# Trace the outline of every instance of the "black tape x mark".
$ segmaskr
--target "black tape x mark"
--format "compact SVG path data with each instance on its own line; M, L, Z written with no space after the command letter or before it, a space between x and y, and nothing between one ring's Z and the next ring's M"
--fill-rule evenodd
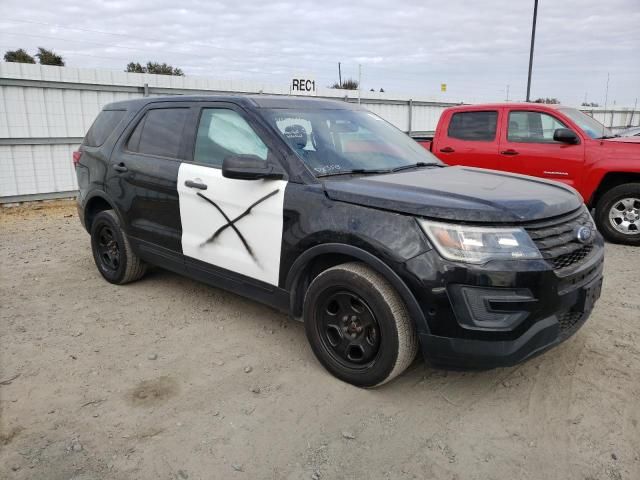
M214 241L222 232L228 228L232 228L235 232L250 255L256 260L255 256L250 246L235 224L240 220L251 213L251 210L256 206L279 192L279 188L259 199L248 207L244 212L232 220L225 213L214 201L199 192L196 194L212 205L217 209L227 222L227 223L219 228L205 241L200 245L203 246Z

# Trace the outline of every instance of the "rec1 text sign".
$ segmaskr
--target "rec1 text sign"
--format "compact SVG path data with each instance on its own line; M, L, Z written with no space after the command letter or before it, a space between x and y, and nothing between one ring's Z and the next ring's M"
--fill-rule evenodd
M316 93L316 87L315 80L313 79L301 77L297 77L292 79L291 84L291 93L296 94L312 95Z

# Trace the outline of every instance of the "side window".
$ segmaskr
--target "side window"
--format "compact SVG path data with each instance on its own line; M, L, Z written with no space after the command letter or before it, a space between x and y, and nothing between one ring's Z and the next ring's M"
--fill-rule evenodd
M188 108L168 108L164 109L155 109L149 110L137 125L127 144L127 149L130 151L144 154L160 156L172 158L179 158L180 147L183 135L184 128L189 110Z
M473 112L459 112L452 115L448 130L448 137L470 141L492 141L495 139L498 115L497 111L475 111Z
M195 143L194 161L221 168L224 158L233 155L254 155L266 161L268 153L267 147L247 122L235 110L216 108L207 108L202 110Z
M88 146L95 147L101 146L115 129L124 117L126 112L123 110L104 110L101 111L89 130L86 135L83 143Z
M537 143L554 143L553 139L554 131L559 128L566 128L565 125L550 115L541 112L521 111L513 111L509 113L509 120L507 137L508 141L514 142Z

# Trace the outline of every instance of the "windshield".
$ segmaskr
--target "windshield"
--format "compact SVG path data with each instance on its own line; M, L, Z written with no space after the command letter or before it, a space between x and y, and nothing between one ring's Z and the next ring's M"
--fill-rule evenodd
M590 116L576 109L570 108L563 108L558 109L575 123L589 136L594 139L606 137L613 137L614 135L612 131Z
M322 109L314 110L268 109L263 112L267 120L313 172L317 176L333 175L355 171L376 173L417 164L442 164L438 159L402 132L374 114L366 111L356 110L336 110Z

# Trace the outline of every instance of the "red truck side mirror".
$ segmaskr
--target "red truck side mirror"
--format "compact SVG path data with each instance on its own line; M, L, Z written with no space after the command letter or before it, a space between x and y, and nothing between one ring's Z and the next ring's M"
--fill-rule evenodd
M579 144L580 140L577 134L571 130L566 128L559 128L554 131L553 140L559 142L570 144Z

